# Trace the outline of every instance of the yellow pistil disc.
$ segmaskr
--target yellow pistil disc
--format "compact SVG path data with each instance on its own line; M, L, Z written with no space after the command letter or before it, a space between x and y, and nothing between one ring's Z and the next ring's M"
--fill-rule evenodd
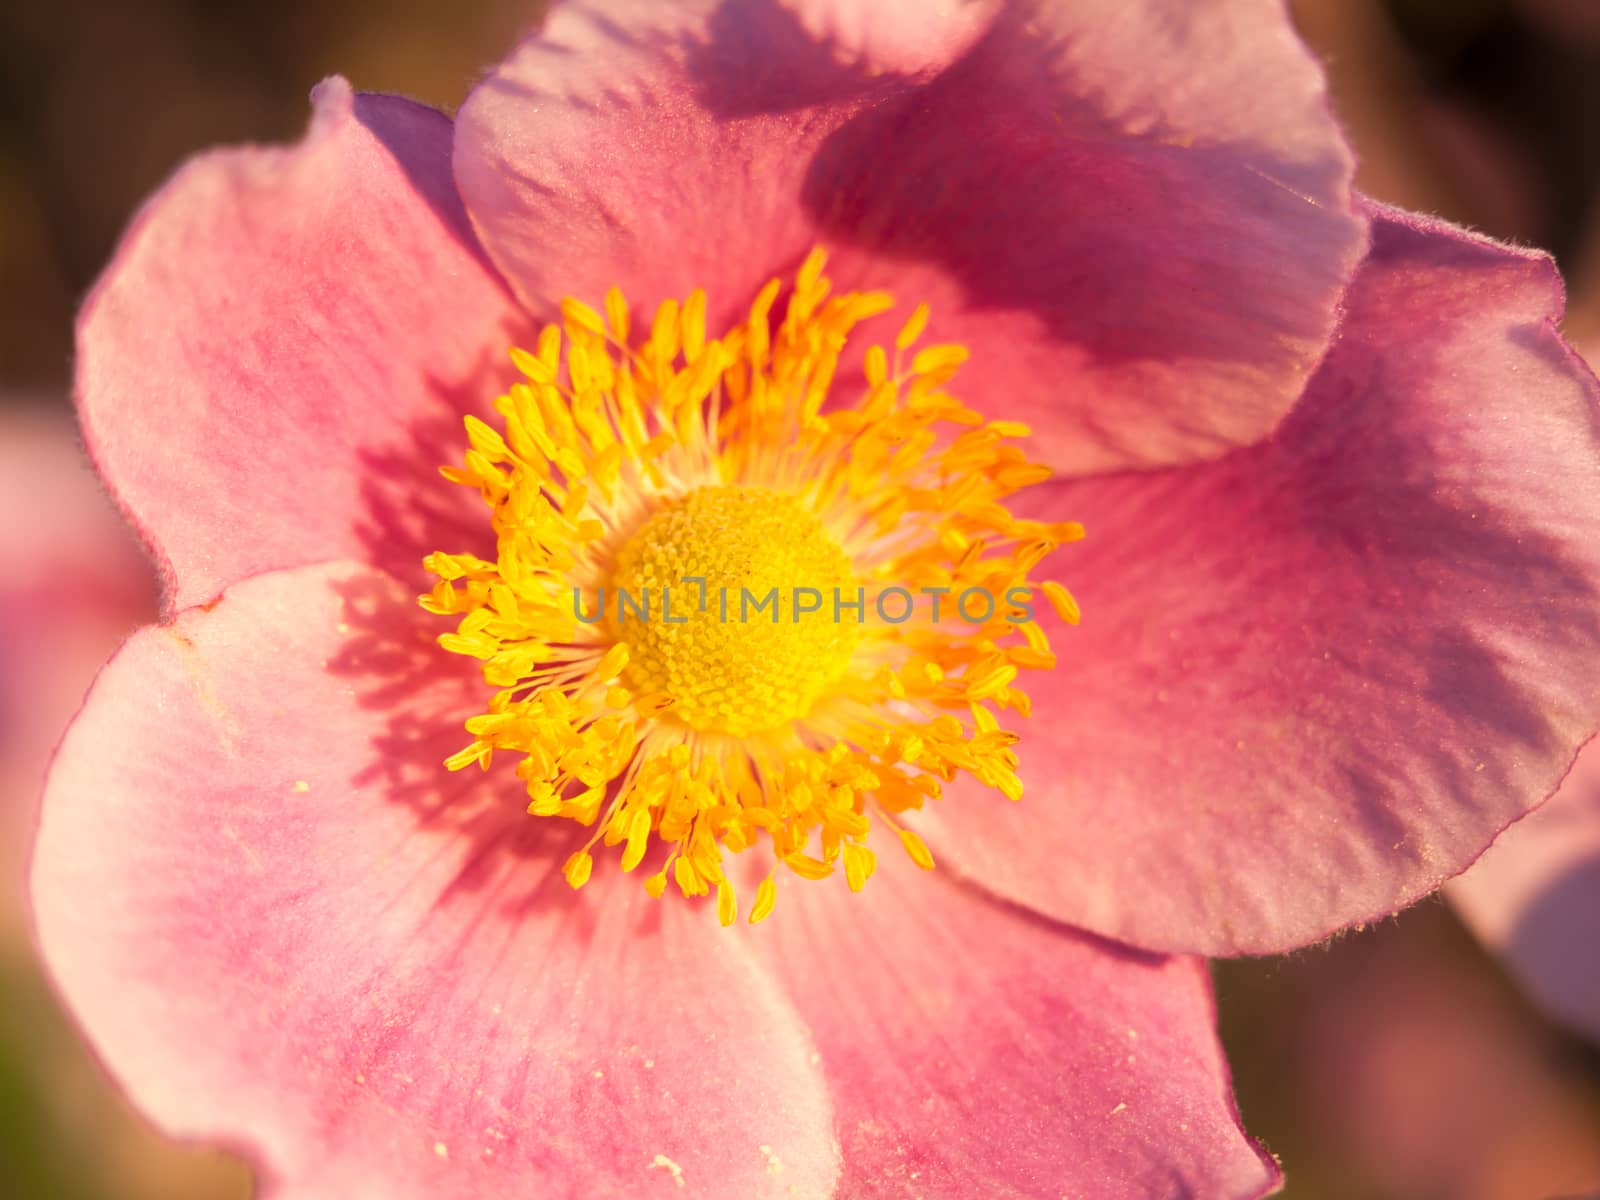
M700 732L740 735L769 730L807 714L824 690L844 674L860 635L860 622L832 619L834 592L854 595L855 583L849 560L822 522L794 495L761 487L717 485L700 488L664 506L622 547L608 609L616 638L630 650L626 681L640 689L673 697L672 717Z
M758 922L774 909L777 867L806 880L840 873L859 891L876 868L872 830L885 825L919 867L933 868L933 853L899 818L939 795L942 784L964 773L1018 800L1016 740L999 715L1030 710L1020 673L1053 668L1056 658L1035 617L1041 602L1075 624L1078 604L1059 582L1033 583L1030 572L1059 545L1082 537L1078 524L1016 519L1004 500L1049 475L1013 444L1028 429L1011 421L986 421L947 390L968 352L956 344L913 349L929 321L925 306L913 311L889 350L869 346L857 379L835 378L855 326L893 307L884 293L832 294L820 250L805 260L776 322L781 280L762 288L745 319L715 339L707 336L704 293L662 304L639 336L624 298L613 289L600 312L571 299L531 349L510 352L523 378L495 402L502 428L468 417L465 462L442 473L482 495L496 539L495 560L436 551L425 562L439 580L421 604L458 622L441 645L479 660L490 695L466 727L472 741L446 763L456 770L511 754L532 815L578 821L594 832L564 867L573 888L591 879L596 845L616 846L628 872L661 848L645 889L715 897L720 920L733 922L740 908L725 856L759 847L769 862L747 916Z

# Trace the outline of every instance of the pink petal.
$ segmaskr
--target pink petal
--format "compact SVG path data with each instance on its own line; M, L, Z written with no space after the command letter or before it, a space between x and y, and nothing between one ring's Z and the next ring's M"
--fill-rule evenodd
M998 904L974 890L917 870L898 850L880 855L878 872L859 896L831 884L788 886L772 916L753 933L811 1025L835 1099L844 1166L838 1195L853 1200L1055 1200L1063 1196L1140 1200L1151 1196L1257 1197L1272 1191L1279 1178L1275 1162L1242 1132L1232 1100L1227 1067L1216 1039L1209 978L1200 960L1147 958Z
M806 38L798 17L771 4L690 3L650 8L620 0L565 4L463 105L457 125L456 178L486 248L519 293L541 313L568 293L595 302L612 283L644 306L706 286L713 327L722 328L770 276L789 270L815 242L831 246L840 283L894 289L904 304L933 303L932 336L968 343L974 358L961 390L984 409L1034 422L1049 461L1069 471L1210 457L1269 432L1291 405L1326 346L1339 298L1360 253L1363 223L1349 209L1349 156L1325 106L1320 73L1272 0L1207 5L1204 20L1175 0L1016 7L997 19L970 51L935 76L883 73L886 63L842 64L831 47ZM906 6L834 3L797 5L807 21L861 19L861 41L927 56ZM886 341L896 328L881 318L876 333Z
M1600 960L1593 950L1600 945L1600 743L1593 743L1580 754L1569 776L1550 800L1506 831L1471 869L1449 884L1446 893L1475 935L1501 954L1538 1004L1557 1019L1600 1043Z
M229 590L216 605L138 634L108 667L58 755L48 792L32 878L41 946L62 992L113 1073L167 1134L241 1143L258 1153L277 1195L316 1200L569 1196L578 1180L593 1200L692 1195L742 1200L828 1194L837 1168L828 1100L804 1034L783 994L704 909L650 903L636 879L608 870L574 894L558 872L573 838L524 814L501 776L446 776L438 762L459 740L466 683L415 630L411 593L355 568L308 568L253 578ZM766 1146L786 1162L782 1181L771 1176Z
M79 325L79 400L92 455L163 561L174 607L207 600L230 582L262 570L367 553L377 495L406 490L440 462L438 446L417 449L418 426L453 414L484 372L495 372L509 342L510 301L476 249L454 194L448 167L450 121L433 110L394 97L353 95L337 78L319 87L311 130L296 147L223 150L193 160L145 206L85 308Z
M999 0L825 0L780 0L796 17L807 35L824 44L845 62L856 64L867 70L911 73L945 67L982 36L1002 6Z
M1559 281L1544 256L1505 248L1441 224L1375 208L1375 249L1352 290L1342 336L1305 398L1274 439L1216 464L1065 485L1046 491L1036 506L1085 521L1090 538L1049 563L1082 599L1083 626L1059 636L1063 665L1036 699L1034 731L1019 747L1029 792L1017 807L985 794L950 795L929 818L941 854L1003 894L1105 935L1160 950L1265 954L1405 906L1472 862L1500 829L1551 793L1600 717L1600 609L1600 509L1595 380L1558 337Z

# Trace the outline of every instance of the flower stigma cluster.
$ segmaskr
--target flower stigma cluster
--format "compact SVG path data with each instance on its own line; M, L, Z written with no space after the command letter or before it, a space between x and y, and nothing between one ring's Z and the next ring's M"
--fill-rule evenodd
M443 475L480 491L496 534L497 560L436 551L425 562L439 581L420 601L431 613L460 619L439 643L478 660L491 693L484 712L465 724L472 742L446 762L453 771L513 754L534 816L575 819L595 832L563 868L574 888L589 880L596 845L621 846L621 868L632 872L660 845L646 889L658 897L672 881L685 896L715 895L724 925L740 911L726 856L765 846L764 871L747 916L758 922L774 908L778 868L814 881L841 869L855 891L874 873L873 828L889 828L921 867L933 867L931 852L898 818L937 796L961 772L1019 800L1015 734L1001 727L1001 712L1029 713L1019 674L1055 666L1048 638L1019 598L1036 588L1066 622L1077 622L1077 603L1058 582L1031 583L1030 572L1058 546L1084 536L1079 524L1014 518L1003 501L1049 476L1014 444L1027 427L983 418L946 390L968 355L959 344L915 348L929 316L925 305L912 312L893 344L866 349L858 383L835 379L857 324L894 307L884 292L833 293L820 249L802 264L779 319L780 279L761 289L744 321L716 339L707 337L704 292L662 304L640 337L621 293L608 292L602 313L571 299L532 350L510 355L523 378L495 402L504 433L468 416L466 461ZM777 591L860 598L848 620L728 620L714 598ZM665 594L688 581L691 604L652 619L605 605L605 596ZM934 618L939 597L972 592L995 599L959 624ZM912 611L887 621L878 602L890 591L914 597Z

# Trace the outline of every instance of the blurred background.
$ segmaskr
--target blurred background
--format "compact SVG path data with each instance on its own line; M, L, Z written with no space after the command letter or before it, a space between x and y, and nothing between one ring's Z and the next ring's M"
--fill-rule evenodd
M27 832L47 754L97 666L129 628L154 614L153 586L90 475L74 458L67 407L73 313L136 207L184 157L215 143L293 139L304 127L310 85L337 71L364 88L402 92L450 109L538 12L519 0L122 0L0 0L0 563L48 562L48 592L0 572L0 1195L12 1200L230 1200L250 1195L249 1172L224 1153L166 1143L130 1112L76 1041L34 965L21 904ZM1291 1200L1536 1200L1600 1196L1600 1052L1541 1019L1438 899L1391 921L1287 958L1217 966L1222 1021L1247 1126L1286 1162ZM1302 0L1294 5L1304 35L1327 63L1337 108L1363 161L1359 182L1371 195L1554 252L1570 282L1569 337L1600 353L1600 0Z

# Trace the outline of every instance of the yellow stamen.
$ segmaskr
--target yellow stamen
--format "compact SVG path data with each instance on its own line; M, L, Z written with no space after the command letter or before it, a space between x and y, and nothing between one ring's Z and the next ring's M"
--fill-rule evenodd
M640 341L625 299L613 288L600 311L572 299L531 350L510 352L522 379L495 402L504 429L468 417L465 461L442 474L481 493L497 539L496 561L438 551L425 561L438 580L421 604L458 624L439 639L445 649L479 659L492 696L466 727L473 741L445 763L453 771L514 754L532 815L578 820L594 833L563 869L573 888L590 879L595 844L619 847L622 870L632 871L662 845L645 890L715 897L719 920L730 925L740 909L724 856L758 847L802 879L825 879L840 869L852 891L866 886L878 861L868 842L876 823L891 829L919 867L934 867L928 847L897 818L938 796L942 784L965 772L1014 800L1021 795L1014 742L997 714L1029 711L1021 673L1054 667L1055 654L1032 616L1030 571L1058 545L1083 537L1080 525L1015 519L1004 500L1048 475L1010 442L1029 431L1014 421L986 422L946 390L969 353L953 343L913 350L929 319L920 305L887 350L869 346L859 382L845 382L838 367L855 325L893 306L883 293L832 294L820 250L802 264L777 327L778 279L760 290L745 321L712 339L702 292L660 305ZM1063 620L1077 621L1077 602L1057 583L1039 588ZM773 910L777 888L769 871L747 916L758 923Z

